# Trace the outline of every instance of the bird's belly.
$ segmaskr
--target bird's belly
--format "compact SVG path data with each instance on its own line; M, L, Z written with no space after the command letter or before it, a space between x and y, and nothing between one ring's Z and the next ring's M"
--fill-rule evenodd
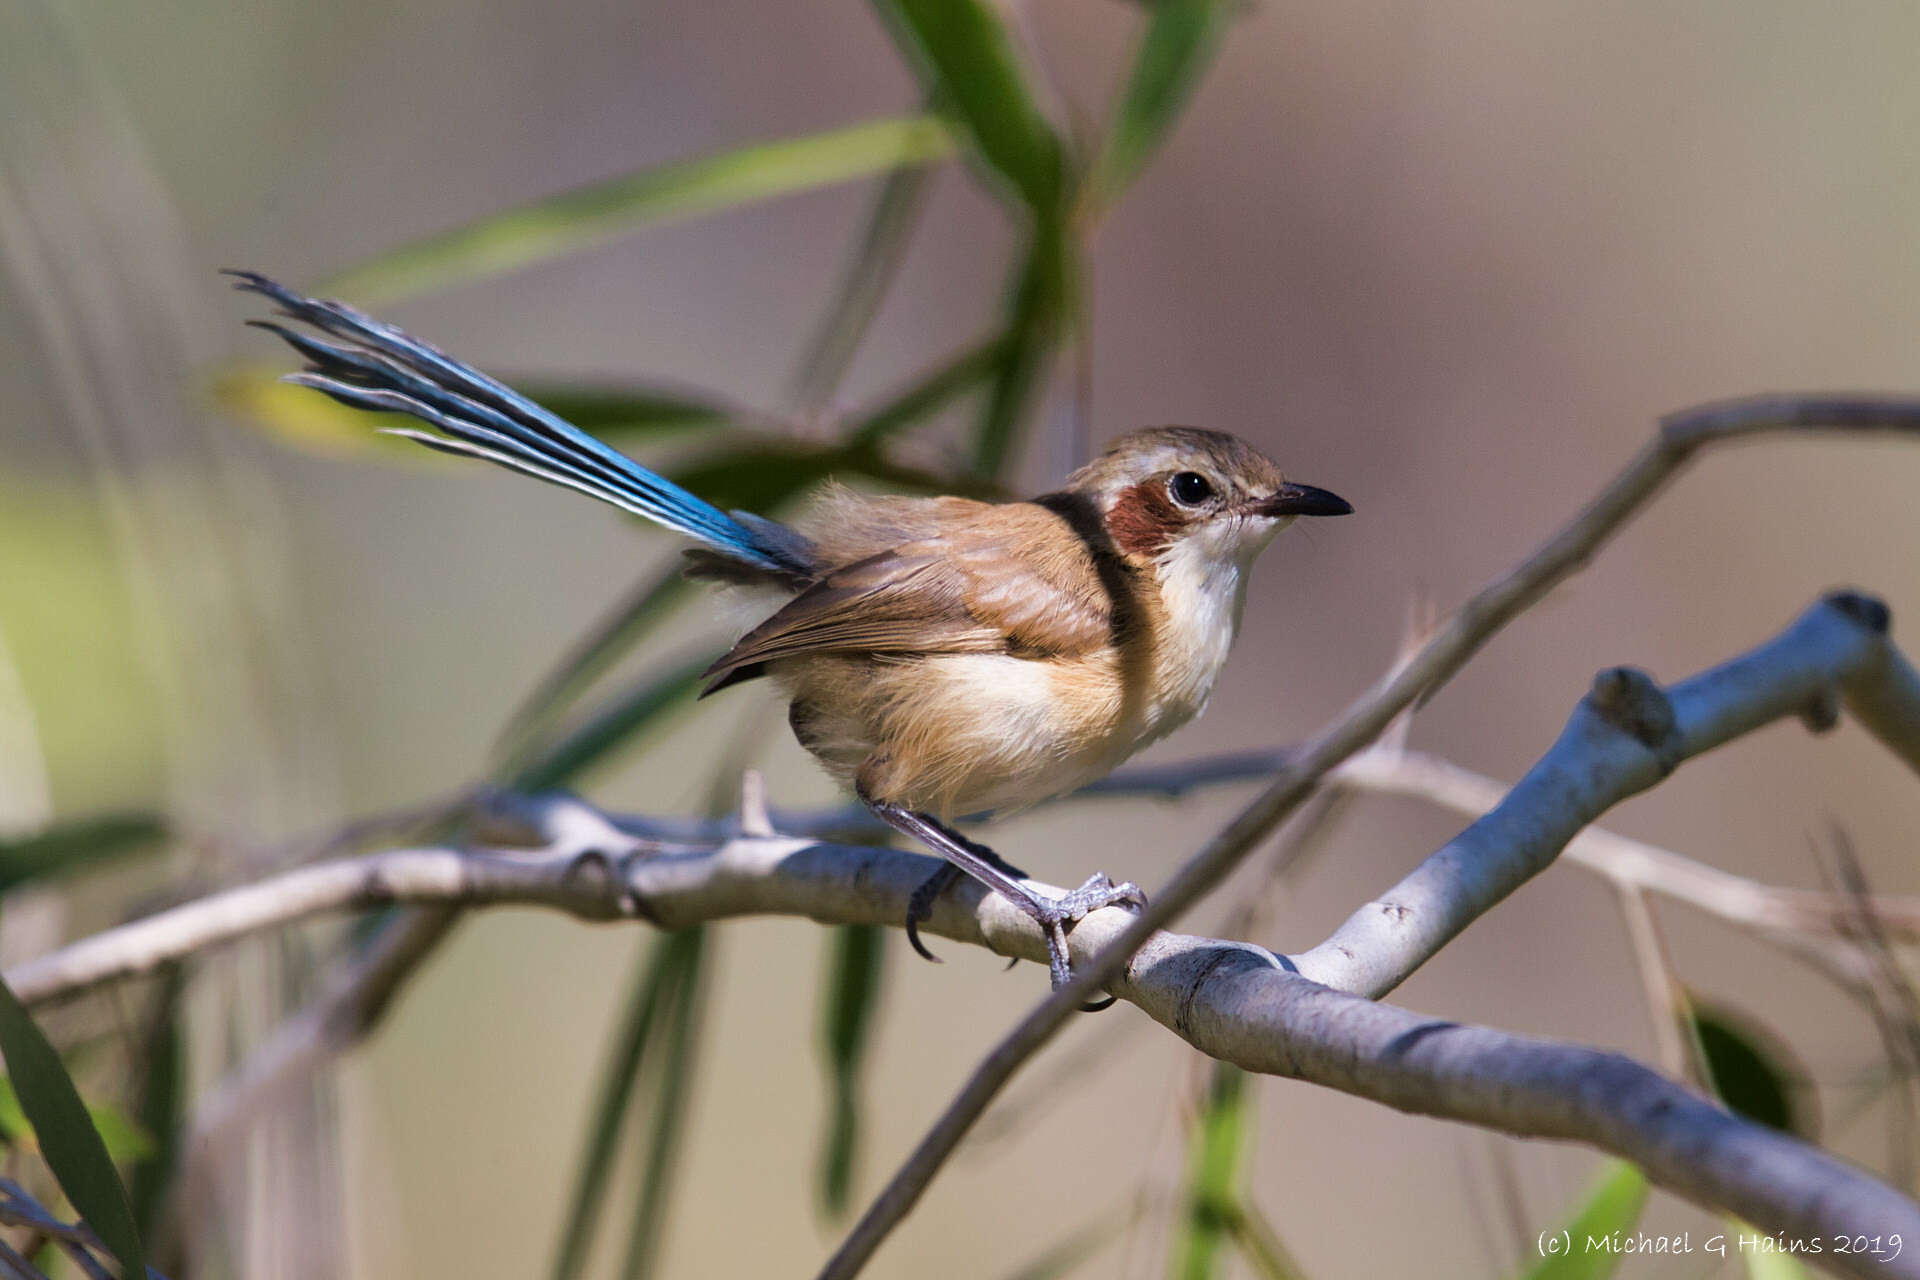
M1131 689L1115 661L1030 658L998 654L943 654L897 660L822 655L782 663L775 673L793 696L792 722L802 744L842 779L863 784L872 797L945 817L1017 809L1078 788L1105 775L1139 748L1187 720L1199 708L1160 700L1152 689Z

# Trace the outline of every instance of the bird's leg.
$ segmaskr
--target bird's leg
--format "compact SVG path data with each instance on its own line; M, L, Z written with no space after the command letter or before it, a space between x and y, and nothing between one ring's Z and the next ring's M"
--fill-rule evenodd
M943 860L940 868L917 887L910 899L904 928L910 945L917 954L931 962L940 963L939 958L926 947L919 934L918 925L930 918L934 901L962 878L964 873L954 862ZM1007 862L991 848L973 841L956 831L926 818L948 838L1013 878L1025 880L1027 873Z
M1097 874L1077 889L1057 899L1042 896L1024 884L998 856L928 816L891 803L876 800L861 789L859 798L880 818L895 829L918 840L957 868L1007 899L1039 925L1047 940L1050 976L1056 989L1071 979L1066 937L1072 926L1092 911L1111 905L1143 906L1146 900L1140 888L1130 883L1115 885L1103 874ZM937 875L917 889L910 907L909 929L925 918L934 897L949 884Z

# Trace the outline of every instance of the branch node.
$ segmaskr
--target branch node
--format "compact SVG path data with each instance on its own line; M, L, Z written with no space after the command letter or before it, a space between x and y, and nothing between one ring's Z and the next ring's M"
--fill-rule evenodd
M638 846L612 851L593 844L573 852L566 865L565 878L587 887L591 896L604 904L598 908L609 916L644 919L657 925L658 920L634 887L634 877L628 872L632 861L649 855L649 851Z
M758 769L748 768L741 774L739 823L742 835L769 838L775 835L768 807L764 777Z
M1670 701L1652 677L1634 668L1622 666L1598 672L1586 701L1591 709L1604 720L1662 756L1676 729L1676 718Z
M1890 631L1891 615L1889 607L1880 599L1859 591L1845 589L1832 592L1824 597L1824 602L1852 621L1877 635L1886 636Z
M1810 732L1817 734L1828 732L1837 726L1840 718L1841 702L1838 690L1831 685L1820 691L1801 711L1800 717Z

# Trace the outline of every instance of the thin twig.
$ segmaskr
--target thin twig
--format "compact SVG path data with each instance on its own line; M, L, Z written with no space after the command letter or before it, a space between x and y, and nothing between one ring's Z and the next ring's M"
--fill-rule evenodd
M458 923L460 912L451 905L435 904L408 912L388 924L363 953L341 959L323 977L320 992L248 1054L241 1064L215 1084L195 1110L191 1132L184 1146L180 1175L173 1181L160 1219L175 1228L206 1216L213 1175L260 1113L307 1078L317 1065L358 1041L378 1021L401 988Z
M1690 1003L1673 974L1667 951L1643 889L1625 885L1618 887L1617 898L1641 982L1660 1063L1670 1077L1703 1085L1710 1083L1690 1046L1695 1042L1685 1031L1685 1022L1690 1016Z

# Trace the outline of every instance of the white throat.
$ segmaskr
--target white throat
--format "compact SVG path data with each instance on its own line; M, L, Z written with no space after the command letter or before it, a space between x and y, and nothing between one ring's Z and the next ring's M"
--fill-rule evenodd
M1179 538L1155 559L1164 614L1153 659L1157 673L1155 738L1201 712L1235 642L1243 613L1247 582L1252 561L1287 521L1262 521L1264 528L1250 529L1235 521L1218 521Z

